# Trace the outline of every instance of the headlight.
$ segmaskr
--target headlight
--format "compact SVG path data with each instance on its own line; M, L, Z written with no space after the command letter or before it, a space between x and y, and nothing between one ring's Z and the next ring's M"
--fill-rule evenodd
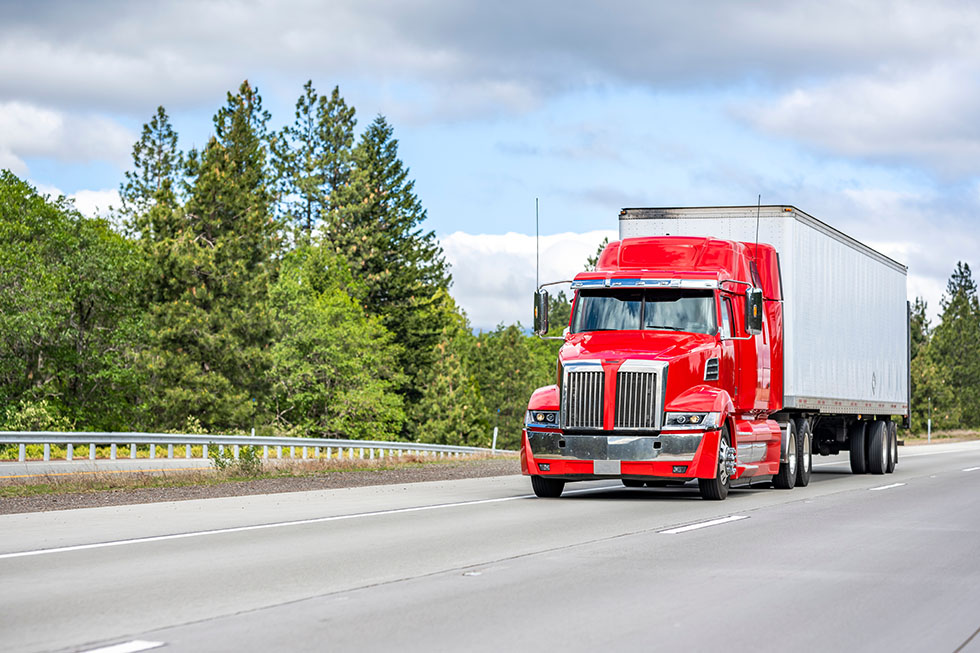
M528 411L526 415L526 425L531 426L557 426L558 420L558 411Z
M720 423L721 413L693 413L667 412L664 428L669 429L704 430L717 429Z

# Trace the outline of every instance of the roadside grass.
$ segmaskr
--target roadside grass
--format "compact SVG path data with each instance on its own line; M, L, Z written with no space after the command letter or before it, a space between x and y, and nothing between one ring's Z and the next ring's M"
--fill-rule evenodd
M959 429L955 430L931 431L931 443L950 443L971 441L980 439L980 430ZM924 431L920 433L910 434L899 438L904 440L906 446L913 445L911 446L926 444L930 441Z
M222 468L171 470L104 470L0 479L0 499L55 494L66 494L215 485L269 479L296 477L313 477L324 474L406 469L432 465L450 465L457 462L502 459L512 459L514 455L476 454L457 458L439 458L411 455L379 459L339 458L260 460L258 465L244 468L237 464L230 464Z

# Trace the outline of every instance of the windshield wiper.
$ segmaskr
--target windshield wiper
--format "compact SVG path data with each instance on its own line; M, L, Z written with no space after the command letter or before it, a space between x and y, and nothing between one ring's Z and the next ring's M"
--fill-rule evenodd
M686 330L680 327L664 325L646 325L645 329L657 329L662 330L681 331Z

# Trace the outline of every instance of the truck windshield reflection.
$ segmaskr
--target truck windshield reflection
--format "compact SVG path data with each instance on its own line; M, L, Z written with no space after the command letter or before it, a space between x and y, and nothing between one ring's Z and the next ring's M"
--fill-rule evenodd
M698 290L652 289L643 290L582 290L576 303L571 328L572 333L615 330L664 330L708 334L715 334L717 330L715 304L712 291Z

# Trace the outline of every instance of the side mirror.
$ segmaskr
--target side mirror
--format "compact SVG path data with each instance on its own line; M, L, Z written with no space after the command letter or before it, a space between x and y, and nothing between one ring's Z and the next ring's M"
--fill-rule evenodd
M745 317L746 331L753 336L762 333L763 307L763 294L761 289L757 288L750 288L746 290L745 300L746 313Z
M540 290L534 294L534 330L537 335L546 335L548 331L548 327L549 293L545 290Z

